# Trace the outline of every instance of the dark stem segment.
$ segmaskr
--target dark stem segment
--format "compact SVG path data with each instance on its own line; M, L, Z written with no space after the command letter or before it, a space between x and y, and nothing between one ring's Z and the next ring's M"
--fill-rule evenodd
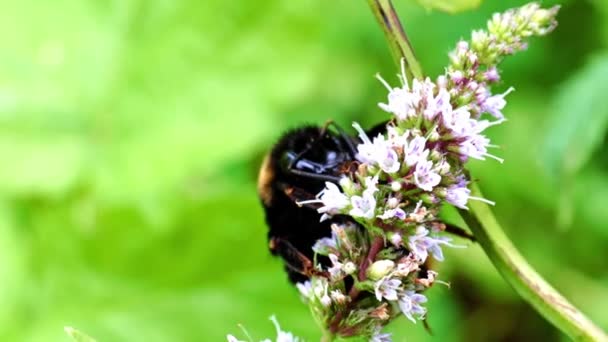
M407 37L396 12L390 0L367 0L370 6L389 43L391 52L395 60L397 65L400 65L401 59L405 60L407 75L420 79L423 77L422 70L418 61L415 56L413 49Z

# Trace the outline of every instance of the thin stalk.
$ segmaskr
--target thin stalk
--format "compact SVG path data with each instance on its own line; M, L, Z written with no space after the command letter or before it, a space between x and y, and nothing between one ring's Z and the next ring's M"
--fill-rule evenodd
M412 47L402 26L398 16L390 0L367 0L375 17L382 29L389 44L391 52L396 63L400 65L402 59L405 59L406 69L408 74L418 79L422 79L423 75L421 67L415 55Z
M530 304L544 317L574 340L579 341L608 341L606 334L568 301L539 275L526 261L513 245L498 223L488 205L480 201L469 201L469 210L459 210L461 215L494 265L503 277L516 291L522 298ZM471 188L473 196L483 197L478 187L474 183Z
M469 201L470 211L460 210L461 215L472 231L481 246L502 276L516 291L522 298L530 304L546 319L574 340L579 341L595 341L608 342L608 336L599 328L552 287L531 267L512 244L501 228L487 204L479 201ZM397 15L390 0L367 0L387 39L390 48L397 65L404 59L409 73L418 79L423 77L422 71ZM473 196L483 197L477 186L473 184L471 188Z

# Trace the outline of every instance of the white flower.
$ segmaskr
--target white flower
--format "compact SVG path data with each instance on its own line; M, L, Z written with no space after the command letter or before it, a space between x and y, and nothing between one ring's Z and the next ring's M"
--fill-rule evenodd
M331 303L331 299L328 294L328 284L329 286L327 279L323 278L313 278L314 282L312 289L315 297L319 300L322 305L326 307L330 305Z
M465 183L450 186L446 190L446 201L451 204L459 208L468 210L467 204L469 199L477 200L486 203L490 205L495 205L494 202L480 197L470 196L470 191L467 187Z
M330 237L325 237L320 239L316 241L312 248L314 252L319 254L326 255L332 250L333 250L337 249L338 237L337 233L332 229L332 236Z
M486 112L495 117L499 119L504 118L502 111L506 104L505 96L512 92L515 89L511 87L506 91L504 93L490 96L484 100L481 104L481 111Z
M435 98L431 98L426 107L423 113L425 118L430 121L433 121L438 114L452 110L452 107L450 103L450 95L448 91L444 88L440 88L438 93Z
M378 182L378 175L372 177L369 176L364 178L365 190L364 192L367 192L373 195L378 190L377 186Z
M401 234L397 233L391 233L393 234L389 234L389 241L396 247L401 247L403 239L402 238Z
M498 161L501 163L505 161L503 159L487 153L487 147L491 146L490 144L490 140L484 136L479 134L475 134L466 140L461 143L459 147L459 152L466 156L481 160L485 160L485 157L489 157Z
M342 304L343 304L347 301L347 297L339 290L332 290L330 294L332 300L337 303Z
M446 189L446 201L455 206L462 209L469 209L466 205L468 201L469 197L470 191L466 186L452 185Z
M387 148L380 152L377 156L377 162L380 168L385 172L389 174L397 172L400 168L400 164L397 153L388 145Z
M270 317L270 319L273 323L274 324L277 331L277 333L276 342L297 342L301 340L297 337L296 337L291 333L290 332L282 331L278 322L275 316L274 315Z
M385 212L381 215L377 215L377 217L383 220L387 220L396 217L401 220L405 220L406 214L401 208L393 208L395 209L390 209L383 211Z
M381 109L387 112L394 114L400 121L416 115L416 109L422 97L417 93L409 91L405 78L405 74L403 72L402 76L404 80L404 84L402 88L392 87L381 77L378 74L377 77L389 92L387 99L388 99L388 103L380 103L378 104ZM415 79L414 84L417 82Z
M351 202L352 208L349 212L349 215L353 217L362 217L368 219L374 218L376 204L376 200L372 192L364 191L362 196L358 196L356 195L351 197Z
M378 326L375 330L369 341L370 342L390 342L392 341L390 333L381 333L382 327Z
M429 151L425 149L426 141L425 137L417 136L411 140L407 146L405 150L405 154L404 161L406 165L410 167L417 163L420 159L426 159L429 153Z
M332 268L331 266L328 270L332 279L336 279L336 278L340 277L341 274L343 270L343 263L341 263L336 255L332 253L328 254L330 260L332 263Z
M475 120L471 119L469 111L467 107L460 107L453 110L452 109L444 111L442 114L442 121L445 127L449 129L454 137L467 137L473 134L473 128L475 124Z
M227 341L230 342L247 342L245 341L239 340L235 337L232 335L228 334L227 337Z
M408 238L408 245L410 250L417 259L425 262L430 252L436 260L443 261L443 254L440 245L446 245L456 247L450 243L449 237L433 237L429 236L429 230L422 226L417 226L416 233Z
M433 165L431 161L426 160L422 160L416 164L416 168L414 172L414 179L417 186L423 190L428 191L432 191L434 187L438 185L441 180L441 176L432 169Z
M391 147L396 148L402 148L407 145L407 141L409 136L409 131L407 130L402 135L395 126L389 124L389 125L386 126L387 132L387 140Z
M374 288L376 297L379 302L384 298L388 299L393 301L398 299L397 292L401 284L401 280L397 279L392 279L388 277L384 277L376 282Z
M416 292L412 290L402 291L399 295L398 303L401 311L408 319L415 323L416 322L415 318L422 319L426 313L426 308L422 307L421 304L427 302L427 298L423 295Z
M321 221L325 220L331 215L337 214L341 210L345 208L349 203L348 197L342 193L336 184L329 182L325 182L326 188L321 191L318 195L319 200L324 205L316 210L322 214Z
M301 283L297 283L296 286L296 287L304 297L308 299L312 296L313 292L312 285L310 280L308 280L306 281Z

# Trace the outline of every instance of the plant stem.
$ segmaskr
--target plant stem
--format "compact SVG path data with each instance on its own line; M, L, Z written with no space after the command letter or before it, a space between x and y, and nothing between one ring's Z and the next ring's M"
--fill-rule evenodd
M423 76L422 70L418 61L415 56L413 49L402 26L398 16L390 0L368 0L371 9L383 31L390 47L391 52L396 63L400 66L401 59L405 59L407 73L421 80Z
M579 341L608 341L608 336L582 313L570 303L538 274L526 261L517 250L503 231L495 218L488 205L480 201L469 201L470 211L460 210L461 215L494 265L505 279L516 291L520 296L530 304L544 317L574 340ZM483 197L477 186L473 184L471 188L473 196Z
M460 210L461 215L472 231L481 246L502 276L516 291L523 299L529 303L546 319L573 339L577 341L601 341L608 342L608 336L582 313L577 309L543 279L526 261L516 249L505 234L487 204L479 201L469 201L470 211ZM392 53L399 66L401 59L405 59L407 69L415 78L423 78L422 71L390 0L367 0L388 41ZM472 184L471 189L474 196L483 197L477 186Z

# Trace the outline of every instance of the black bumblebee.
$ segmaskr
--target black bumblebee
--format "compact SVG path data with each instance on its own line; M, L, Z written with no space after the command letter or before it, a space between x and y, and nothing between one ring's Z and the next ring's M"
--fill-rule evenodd
M268 237L271 254L280 256L284 261L289 280L294 283L303 282L313 275L324 272L315 269L312 261L314 254L312 247L318 239L331 236L331 225L335 223L349 223L359 226L350 216L338 215L321 222L316 205L299 205L295 202L313 199L325 186L326 181L337 183L344 175L354 173L359 165L356 159L356 146L361 142L358 138L347 135L340 127L330 121L323 126L306 126L289 131L282 136L264 159L259 173L258 184L258 192L265 210L266 221L269 227ZM368 136L375 136L386 131L386 121L366 132ZM448 231L467 238L472 239L470 234L458 227L446 225ZM324 266L328 266L329 260L321 255L318 260Z
M320 215L313 204L300 206L296 202L312 199L324 188L326 181L337 183L343 174L355 171L358 164L356 160L356 146L359 142L358 138L349 136L335 124L329 122L323 126L306 126L292 130L282 136L264 160L259 173L258 184L258 192L265 210L266 220L269 227L268 239L271 253L283 258L290 281L295 283L305 281L310 276L319 272L312 265L313 252L312 247L318 239L331 236L331 224L336 223L356 222L351 218L340 214L320 223ZM386 122L367 132L374 135L384 130ZM324 266L328 262L323 256L319 260Z

